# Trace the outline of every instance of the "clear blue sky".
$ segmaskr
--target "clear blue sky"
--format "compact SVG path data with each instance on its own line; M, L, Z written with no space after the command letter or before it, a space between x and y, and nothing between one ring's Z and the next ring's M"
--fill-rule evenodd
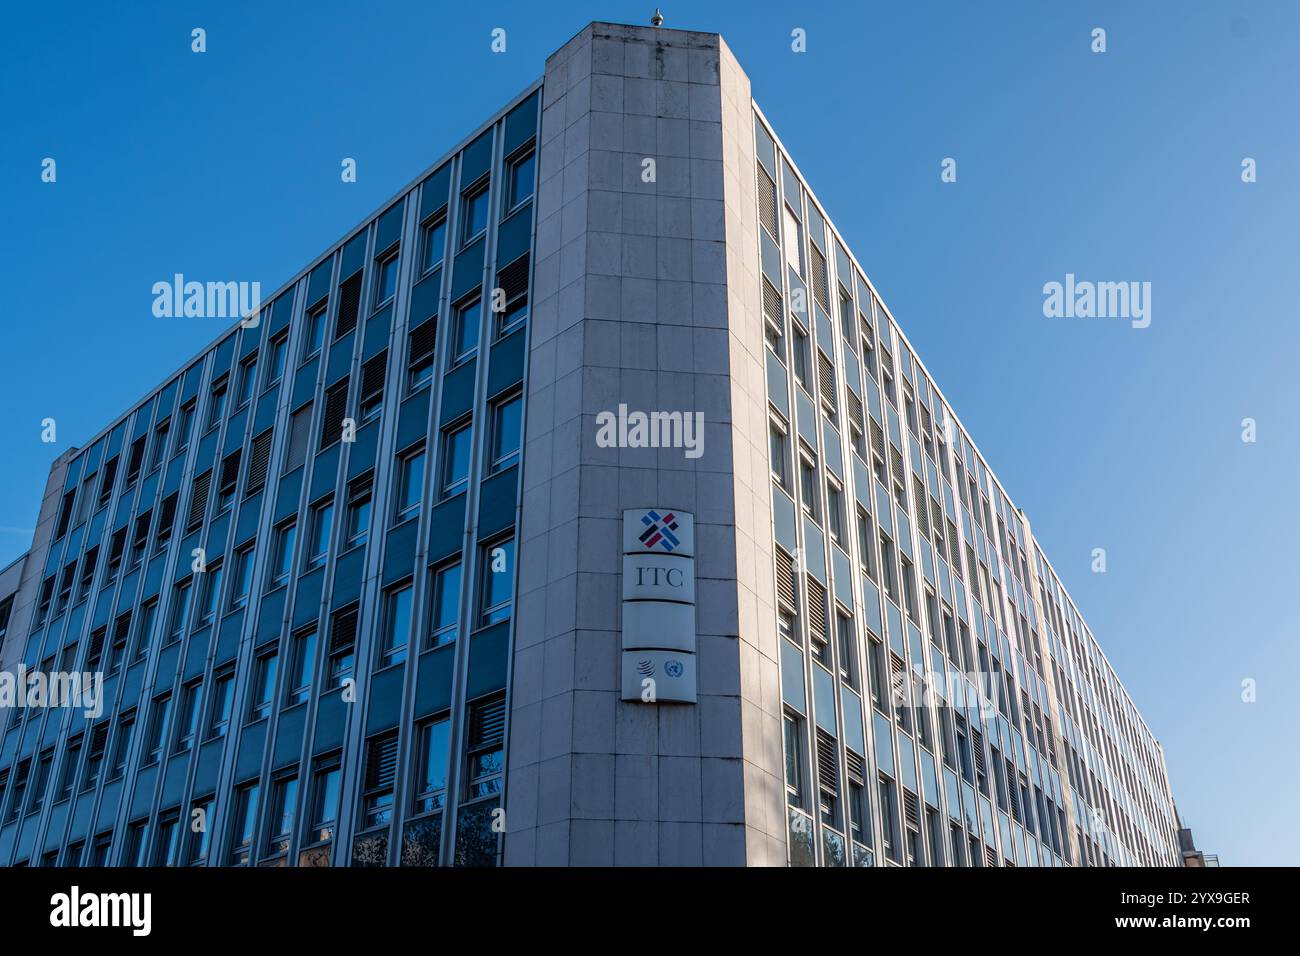
M1048 553L1166 752L1177 801L1201 844L1230 864L1300 863L1297 827L1297 621L1297 375L1296 256L1300 246L1299 6L1289 3L939 3L810 5L750 2L665 4L668 26L721 31L753 80L754 94ZM25 549L50 462L61 449L85 440L218 335L219 320L153 318L150 285L179 271L199 278L260 280L268 294L539 75L546 56L592 19L646 23L653 2L549 3L154 3L12 6L0 42L0 207L6 227L0 433L0 566ZM1152 326L1142 331L1116 321L1044 318L1042 285L1065 276L1152 282ZM61 444L39 442L42 418L57 419ZM357 158L359 182L340 183L342 157ZM958 159L958 183L939 182L942 158ZM208 53L189 52L193 26L207 29ZM40 161L57 159L58 184L40 183ZM1105 27L1109 51L1091 54L1089 32ZM1258 161L1258 183L1240 182L1242 157ZM1108 573L1089 573L1094 547L1107 549ZM489 32L507 29L507 53L490 53ZM1240 441L1242 418L1258 420L1258 443ZM808 52L790 52L792 28L807 29ZM1241 702L1241 680L1258 681L1258 702Z

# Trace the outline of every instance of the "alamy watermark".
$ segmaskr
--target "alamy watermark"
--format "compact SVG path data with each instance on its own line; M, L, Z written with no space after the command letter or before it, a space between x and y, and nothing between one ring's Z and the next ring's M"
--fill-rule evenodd
M82 710L87 718L98 718L103 712L103 690L104 676L102 672L45 672L37 670L30 671L20 663L16 672L0 671L0 709L11 707L63 707Z
M596 417L597 428L596 443L600 448L683 448L685 458L696 459L702 456L704 441L704 417L702 412L670 411L629 411L626 404L620 403L616 411L600 411Z
M261 305L261 293L260 282L233 281L227 282L215 281L201 282L187 279L180 273L175 273L171 281L163 280L154 283L151 290L154 297L153 314L160 318L185 317L208 318L240 318L243 326L253 328L258 325L258 315Z
M1066 273L1065 282L1050 281L1043 285L1043 315L1050 318L1110 318L1129 319L1133 328L1145 329L1151 324L1151 283L1147 281L1096 282L1076 279L1074 273Z

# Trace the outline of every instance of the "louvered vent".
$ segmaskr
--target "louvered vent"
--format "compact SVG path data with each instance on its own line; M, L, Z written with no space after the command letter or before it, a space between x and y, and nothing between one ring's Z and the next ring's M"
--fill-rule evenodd
M89 754L93 757L102 756L105 750L110 727L107 721L99 723L91 733L89 749Z
M187 521L187 530L193 530L201 526L206 508L209 494L212 474L210 469L194 479L193 489Z
M947 521L947 539L949 554L949 558L952 569L959 579L963 577L962 574L959 541L955 524L951 521Z
M775 550L775 562L777 597L779 602L792 612L797 610L797 601L795 588L792 557L783 549L778 546Z
M435 348L437 323L436 319L430 319L411 330L408 334L408 364L414 365L432 357Z
M507 303L511 302L518 296L527 292L529 273L529 257L527 253L497 271L496 287L502 289Z
M113 534L111 541L109 559L110 565L120 560L124 552L127 530L123 528ZM163 503L163 514L166 515L168 501L172 503L172 510L174 514L176 495L171 495L169 499Z
M861 432L865 431L864 409L861 399L850 389L846 391L846 400L850 422Z
M777 201L776 194L776 185L763 168L758 165L757 172L757 189L758 193L760 222L774 240L779 241L779 235L776 210Z
M985 845L984 849L986 862L988 867L998 867L998 860L995 852L992 848Z
M873 418L870 422L871 444L872 449L877 458L882 462L885 460L885 456L883 430Z
M905 483L905 478L903 464L903 458L900 450L891 442L889 446L891 469L894 480L900 483Z
M918 796L905 788L903 791L903 806L906 825L911 828L919 832L920 828L920 809Z
M358 608L355 604L334 614L331 632L330 649L331 654L337 653L350 647L355 643L358 618Z
M273 436L273 432L269 429L254 439L251 448L249 472L246 493L250 494L262 488L265 484L268 468Z
M905 661L891 651L890 656L891 680L891 693L896 703L901 706L906 702L907 698L904 692L907 685Z
M335 340L341 338L354 330L358 321L363 272L359 271L342 283L339 290L339 303L336 323Z
M983 735L979 730L972 729L971 737L976 769L977 773L981 776L986 776L987 773L984 746Z
M1018 823L1022 822L1018 791L1015 783L1016 779L1014 768L1010 760L1005 761L1007 777L1009 782L1008 787L1010 809L1013 820Z
M942 546L942 542L944 519L942 508L938 501L931 497L929 500L934 535L936 542Z
M341 438L343 422L345 416L349 382L346 378L327 392L325 408L320 437L319 448L323 449Z
M115 623L114 636L114 641L127 637L130 626L130 614L128 613L118 618Z
M808 590L808 614L810 635L816 640L823 644L828 643L826 624L826 592L824 587L809 575L807 580Z
M397 765L398 747L398 733L394 731L369 740L368 748L365 787L368 790L391 789L394 783Z
M972 580L976 578L976 558L974 550L970 545L965 545L966 566L970 573Z
M92 667L99 662L102 654L104 642L106 637L106 628L100 628L92 633L89 638L87 657L86 662L88 667Z
M930 411L926 405L920 404L920 411L921 425L924 434L933 438L932 421Z
M764 315L778 328L782 327L782 301L780 293L765 277L762 281L762 300Z
M290 471L304 464L307 452L312 411L312 404L310 403L291 415L290 432L286 453L285 472Z
M387 352L386 349L363 363L361 370L361 395L363 403L383 395L387 364Z
M817 352L819 385L822 399L832 410L836 408L834 371L832 362L819 348Z
M860 786L864 785L865 777L865 764L864 757L855 753L851 748L847 748L846 753L847 773L850 781Z
M913 484L915 511L920 532L924 536L929 537L929 528L927 510L925 505L926 497L923 483L913 474Z
M819 783L821 789L831 794L838 794L839 790L838 781L838 766L836 750L836 739L819 727L816 731L817 745L817 756Z
M829 309L828 297L829 293L827 265L826 260L815 244L811 244L811 271L812 289L816 302L825 309Z
M471 747L491 746L502 741L504 737L506 715L504 697L496 700L474 705L471 712L469 732L469 743Z

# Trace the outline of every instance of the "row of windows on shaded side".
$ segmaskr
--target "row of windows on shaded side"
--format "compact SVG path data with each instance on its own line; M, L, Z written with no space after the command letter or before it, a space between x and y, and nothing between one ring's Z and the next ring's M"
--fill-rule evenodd
M344 754L340 751L314 757L302 786L297 768L271 774L265 795L258 779L237 784L220 807L214 794L194 799L183 815L181 806L163 810L151 824L148 816L129 823L119 865L143 867L193 865L327 866L339 861L334 846L339 821L346 811L340 804ZM451 757L449 713L417 723L412 734L408 773L399 775L399 733L396 729L371 737L364 742L360 795L354 821L353 866L387 866L389 842L400 804L397 788L401 779L407 792L398 859L401 866L433 866L439 863ZM462 793L457 803L453 861L454 865L494 866L500 829L499 814L506 718L504 696L495 695L469 704L465 727L464 767L459 775ZM112 830L41 856L40 865L95 866L109 864L114 843ZM8 794L10 803L25 801L31 760L20 762L18 777ZM100 773L107 734L107 727L89 743L96 774ZM43 790L53 758L51 754L40 757L32 790ZM73 782L63 780L58 800L72 793ZM121 769L110 762L110 779L121 777ZM222 833L226 837L213 856L213 840ZM6 794L5 779L0 775L0 804ZM78 752L83 742L78 737L68 746ZM296 841L296 861L288 858Z

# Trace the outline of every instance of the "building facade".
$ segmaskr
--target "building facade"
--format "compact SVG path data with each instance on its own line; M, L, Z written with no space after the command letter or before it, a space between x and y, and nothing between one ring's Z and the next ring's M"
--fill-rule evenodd
M38 706L0 709L0 865L1175 865L1181 861L1163 754L1034 539L751 98L749 80L717 34L593 23L549 57L543 78L270 299L257 320L237 327L85 445L55 462L30 553L0 574L3 671L102 675L102 709Z

